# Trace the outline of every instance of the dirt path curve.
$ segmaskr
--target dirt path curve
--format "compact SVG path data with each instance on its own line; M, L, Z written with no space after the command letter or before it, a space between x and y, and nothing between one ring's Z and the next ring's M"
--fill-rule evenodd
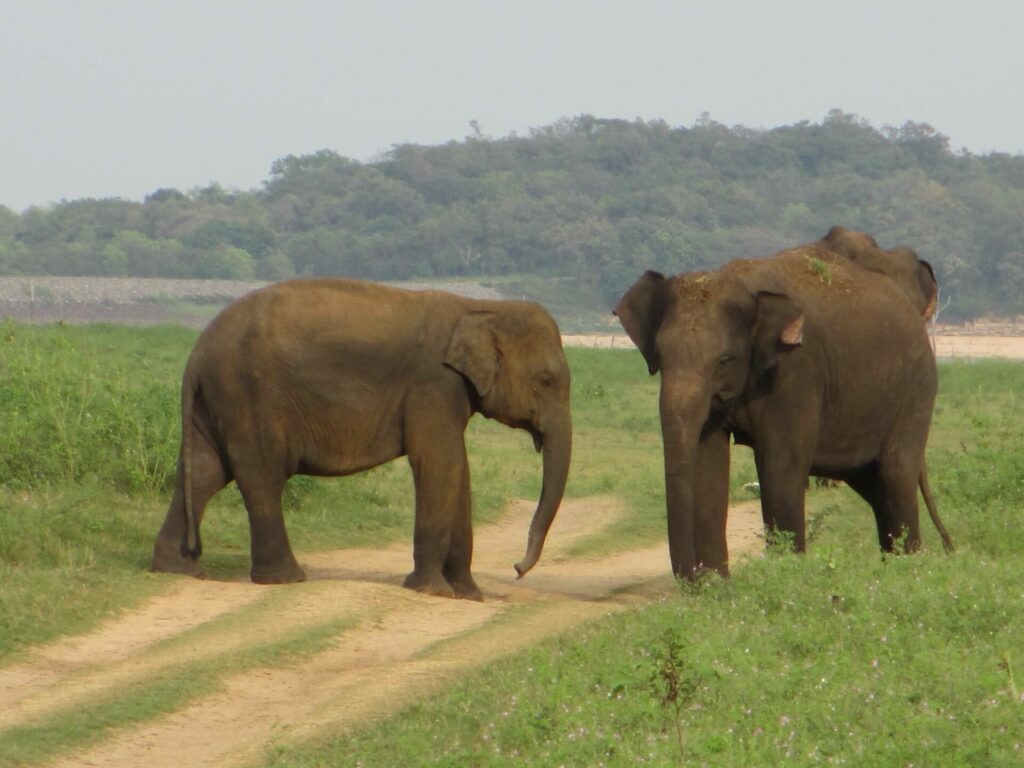
M298 663L272 668L250 668L227 677L219 692L198 699L178 712L119 731L86 751L63 756L52 765L121 767L230 766L253 761L272 743L295 739L324 728L352 728L374 721L443 686L467 671L594 618L646 602L672 591L666 544L593 558L567 556L574 544L613 523L624 511L614 498L602 497L566 501L553 527L542 562L522 582L515 579L512 563L520 556L533 506L516 503L501 522L477 530L473 570L487 600L483 603L438 599L412 593L399 586L411 562L408 542L379 549L340 550L301 557L311 581L287 587L264 587L241 582L179 580L173 591L89 633L37 649L26 661L0 670L0 729L24 725L113 696L157 673L177 670L273 640L276 636L343 621L345 627L327 649ZM729 539L732 558L758 549L761 522L757 502L735 506L730 513Z

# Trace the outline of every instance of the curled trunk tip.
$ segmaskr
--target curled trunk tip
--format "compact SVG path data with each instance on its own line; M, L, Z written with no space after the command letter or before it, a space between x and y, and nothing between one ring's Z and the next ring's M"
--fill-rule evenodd
M539 560L544 544L547 532L554 517L558 501L553 508L543 504L539 506L530 529L526 552L522 560L513 564L519 580L534 567Z
M535 546L531 536L528 546L527 555L520 561L515 563L514 567L517 573L517 579L523 578L536 564L539 559L541 548L540 546Z

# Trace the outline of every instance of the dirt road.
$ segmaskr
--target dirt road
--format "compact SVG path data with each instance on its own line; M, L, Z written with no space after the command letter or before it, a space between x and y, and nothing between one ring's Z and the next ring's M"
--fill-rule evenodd
M296 630L339 623L340 629L328 648L298 663L271 668L249 668L228 677L219 692L195 700L184 709L118 732L82 753L62 754L54 766L102 766L106 768L241 765L259 756L269 745L303 737L328 726L335 731L372 722L456 679L469 670L595 618L642 604L672 592L666 544L594 558L567 555L573 544L609 526L625 512L613 497L567 500L553 526L542 561L524 580L516 581L512 564L521 554L533 506L526 502L514 505L501 522L477 530L474 571L487 599L482 603L430 598L401 589L400 583L411 562L408 542L379 549L339 550L300 557L311 579L304 584L276 587L172 577L171 591L89 633L36 649L27 660L0 670L0 730L34 723L43 718L89 706L165 673L214 660ZM759 550L760 513L757 501L731 509L729 535L732 558Z
M989 358L997 358L1013 360L1024 360L1024 335L1020 335L1021 327L1016 325L986 328L984 324L977 324L974 330L966 331L958 327L944 327L932 336L933 346L938 360L973 360ZM635 349L635 344L624 334L572 334L563 336L563 344L567 346L606 349Z

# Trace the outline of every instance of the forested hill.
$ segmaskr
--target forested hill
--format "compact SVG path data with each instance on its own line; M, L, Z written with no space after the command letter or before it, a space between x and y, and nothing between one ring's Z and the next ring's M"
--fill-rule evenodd
M854 115L834 110L820 123L805 122L768 130L731 128L704 117L691 127L580 116L530 131L530 135L492 139L479 133L441 146L400 145L373 162L359 163L328 150L276 160L261 190L229 191L217 185L185 192L162 188L140 201L82 199L16 213L0 206L0 274L36 274L277 279L295 274L354 276L379 280L468 277L511 286L514 291L605 311L644 268L673 272L711 267L740 256L766 255L784 247L820 238L834 223L869 231L886 247L909 245L933 264L943 287L944 319L1024 312L1024 155L978 155L952 151L947 138L923 123L878 129Z

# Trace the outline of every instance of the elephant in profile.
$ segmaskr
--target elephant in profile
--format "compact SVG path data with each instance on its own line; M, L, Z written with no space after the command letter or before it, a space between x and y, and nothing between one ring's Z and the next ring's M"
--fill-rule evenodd
M473 300L438 291L410 291L342 278L286 281L256 290L226 307L200 336L185 367L182 389L182 440L174 495L154 547L152 570L202 575L199 527L208 499L234 479L248 511L251 541L251 580L260 583L295 582L306 578L291 550L282 515L281 492L291 475L345 476L405 455L412 468L416 495L412 570L404 586L431 594L476 599L483 597L471 574L472 545L470 479L463 431L474 412L529 432L543 457L543 484L523 560L515 566L521 577L535 565L563 496L571 455L570 376L556 323L544 309L533 302Z
M661 371L660 415L663 435L669 548L673 573L689 579L704 568L728 574L726 534L731 440L752 447L759 481L763 517L767 528L789 533L796 551L805 550L805 484L809 473L844 481L873 507L881 549L890 552L901 539L907 552L920 547L917 490L920 477L929 511L947 546L952 546L927 491L924 455L937 385L936 365L920 314L892 279L851 263L849 259L817 244L786 251L768 259L736 260L715 271L667 276L649 270L625 293L613 311L646 360L651 375Z
M936 313L938 300L938 286L932 267L927 261L921 260L912 249L901 246L887 251L882 249L870 234L835 225L816 245L832 251L849 259L865 269L887 276L897 284L924 320L930 319Z

